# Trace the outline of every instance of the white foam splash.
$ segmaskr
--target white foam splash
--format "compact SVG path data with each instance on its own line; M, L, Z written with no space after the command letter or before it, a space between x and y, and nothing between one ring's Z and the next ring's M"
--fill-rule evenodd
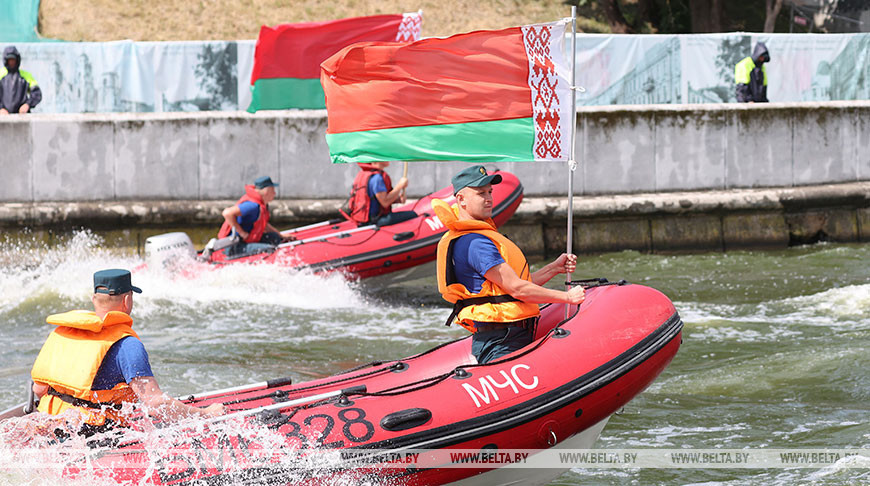
M244 477L235 475L250 470L265 479L279 476L285 481L294 482L293 474L299 474L298 480L305 480L306 470L316 470L318 475L330 476L330 484L353 485L366 483L364 476L354 469L336 469L342 463L339 452L321 451L315 454L289 444L284 434L259 423L236 419L231 419L206 425L201 419L190 419L158 428L148 419L137 420L135 429L122 429L101 433L85 438L76 434L79 426L78 413L71 410L57 418L39 414L0 422L0 486L25 484L45 486L60 484L99 486L118 484L142 485L151 484L151 478L160 477L169 482L176 480L211 477L221 484L245 484ZM122 449L115 449L120 444L127 445Z
M185 272L175 274L160 269L142 268L134 274L135 284L143 289L143 294L136 299L144 303L139 309L145 316L167 301L172 301L176 304L199 308L212 304L240 303L250 306L264 306L303 309L352 308L364 305L364 301L351 283L340 274L318 275L270 264L231 264L215 267L191 260Z
M230 264L218 267L193 261L186 262L181 271L146 268L140 259L104 249L102 239L89 231L77 231L67 242L52 247L30 240L0 243L0 254L4 255L0 265L0 313L19 306L29 299L47 294L87 305L92 291L92 272L107 268L126 268L133 271L133 284L143 289L143 294L136 296L136 313L144 318L171 305L199 308L230 303L303 309L350 308L366 305L353 285L340 274L318 275L274 265Z
M689 302L679 302L675 303L684 321L689 323L705 325L717 325L724 322L796 324L830 327L844 327L860 329L870 327L870 284L859 284L830 289L806 296L792 297L755 304L716 304Z

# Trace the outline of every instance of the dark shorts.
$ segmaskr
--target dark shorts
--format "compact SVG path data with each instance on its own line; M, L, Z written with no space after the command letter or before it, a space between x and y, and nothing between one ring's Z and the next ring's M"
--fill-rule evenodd
M484 364L504 356L524 347L532 342L532 329L511 326L507 326L503 329L474 332L472 339L472 354L477 360L479 364Z
M379 227L388 226L400 223L418 217L417 213L413 211L400 211L396 212L393 212L379 218L375 223Z
M282 239L280 234L275 232L265 232L261 238L259 243L250 243L240 242L230 247L226 251L226 255L231 258L238 258L255 254L269 252L273 251L277 245L281 243Z

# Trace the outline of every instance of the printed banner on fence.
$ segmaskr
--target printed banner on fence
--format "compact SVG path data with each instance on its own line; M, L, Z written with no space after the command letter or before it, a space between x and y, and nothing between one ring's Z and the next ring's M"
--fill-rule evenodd
M870 33L850 34L745 34L623 35L579 34L577 41L577 84L587 90L576 97L579 105L706 103L735 102L734 65L749 54L757 41L764 41L770 50L768 97L771 101L817 101L870 99ZM15 44L22 56L22 68L33 74L43 92L43 101L35 108L34 113L134 112L245 110L250 102L255 40L242 41L174 42L142 42L122 41L99 43L37 42Z

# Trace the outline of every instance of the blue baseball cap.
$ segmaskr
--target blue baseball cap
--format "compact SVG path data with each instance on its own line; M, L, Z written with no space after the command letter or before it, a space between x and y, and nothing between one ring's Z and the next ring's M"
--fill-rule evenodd
M257 189L260 189L272 186L279 186L279 184L272 181L272 179L268 176L263 176L258 178L254 182L254 184Z
M489 175L483 165L475 165L462 170L452 178L452 182L454 195L462 189L466 187L481 187L490 184L498 184L503 180L500 174Z
M131 272L123 269L108 269L96 272L93 277L94 281L94 292L111 295L117 295L124 294L131 291L138 293L143 291L137 287L131 285Z

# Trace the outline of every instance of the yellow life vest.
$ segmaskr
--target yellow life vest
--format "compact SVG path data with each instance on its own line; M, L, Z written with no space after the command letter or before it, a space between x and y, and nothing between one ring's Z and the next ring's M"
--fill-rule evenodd
M437 274L439 291L444 299L454 304L454 311L450 319L456 316L456 323L475 333L474 322L499 323L513 322L540 315L538 305L520 301L512 297L503 289L496 284L487 280L483 283L480 293L472 293L453 276L452 245L455 240L464 235L473 233L482 235L492 240L504 260L522 279L530 281L530 272L528 263L521 250L509 239L497 232L493 221L458 220L458 206L449 207L444 201L433 199L431 204L436 215L449 230L440 240L437 249ZM476 303L467 302L471 299L480 299Z
M137 397L126 383L120 383L110 390L91 390L94 378L107 352L114 343L127 336L139 337L132 329L132 318L123 312L111 311L102 320L93 312L76 310L49 316L45 322L58 326L49 336L42 348L31 371L33 382L50 386L49 393L40 399L38 410L55 416L74 406L81 412L86 423L102 426L107 418L123 424L124 420L117 412L116 407L127 401L135 402Z
M735 65L735 84L750 84L751 78L751 72L755 69L756 65L751 56L750 56L743 59ZM768 83L766 69L766 64L762 64L763 85L767 87Z

